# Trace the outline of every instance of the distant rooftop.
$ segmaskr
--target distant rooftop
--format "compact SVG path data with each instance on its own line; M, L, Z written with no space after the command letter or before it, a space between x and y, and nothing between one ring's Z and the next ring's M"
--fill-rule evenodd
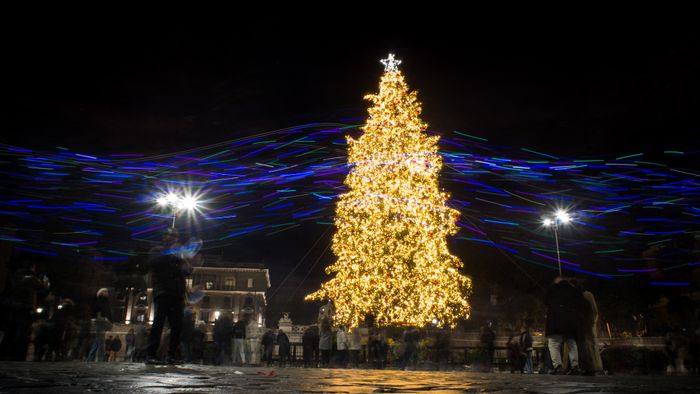
M205 267L230 268L246 268L263 269L267 269L266 265L262 263L244 262L233 262L224 260L223 256L219 255L203 255L202 258L203 262L202 266Z

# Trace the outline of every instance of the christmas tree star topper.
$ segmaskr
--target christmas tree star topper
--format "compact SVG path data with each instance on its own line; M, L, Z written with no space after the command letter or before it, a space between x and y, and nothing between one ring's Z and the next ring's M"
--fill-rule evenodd
M403 61L396 59L395 60L394 54L390 53L386 59L381 59L380 61L385 67L385 71L390 72L394 72L398 71L398 67L401 63Z

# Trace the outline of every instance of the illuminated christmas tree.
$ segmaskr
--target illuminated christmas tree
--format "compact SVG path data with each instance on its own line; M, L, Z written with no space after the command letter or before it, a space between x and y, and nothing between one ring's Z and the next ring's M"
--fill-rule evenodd
M336 323L355 327L370 313L380 325L408 325L422 327L432 322L453 327L459 319L468 318L470 309L467 298L471 289L471 280L460 273L461 261L449 253L446 238L457 232L456 221L460 212L446 206L447 194L439 190L438 177L443 162L438 153L438 137L425 134L427 125L420 120L421 106L414 92L410 92L402 74L398 69L400 62L391 55L382 61L385 67L378 94L365 96L375 105L369 109L369 118L359 139L348 138L348 159L351 169L345 181L349 191L340 196L336 207L335 224L337 230L333 238L332 249L337 258L335 263L326 268L327 273L334 276L317 291L309 295L306 299L333 300Z

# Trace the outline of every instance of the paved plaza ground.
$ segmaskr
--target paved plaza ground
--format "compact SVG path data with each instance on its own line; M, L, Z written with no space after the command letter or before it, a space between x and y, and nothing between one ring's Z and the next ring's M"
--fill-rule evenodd
M137 363L95 363L73 362L39 363L27 362L1 362L0 367L0 393L79 393L92 392L115 393L218 393L229 392L252 393L403 393L416 392L447 393L669 393L700 393L700 376L635 376L627 375L599 376L525 375L504 373L447 372L382 370L322 369L282 368L222 367L203 365L165 366L148 366Z

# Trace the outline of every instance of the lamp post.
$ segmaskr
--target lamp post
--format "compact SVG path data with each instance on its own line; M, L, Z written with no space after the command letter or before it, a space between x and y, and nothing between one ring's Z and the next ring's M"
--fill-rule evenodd
M562 210L555 211L554 218L543 218L543 225L546 227L552 227L554 231L555 242L557 255L558 267L560 278L562 275L562 268L561 264L559 244L558 239L558 229L560 224L566 224L571 221L571 217L566 211Z
M170 208L173 218L171 228L175 228L175 221L178 213L183 210L191 211L197 208L199 202L195 196L180 195L175 193L168 193L159 196L156 200L158 205L164 208Z

